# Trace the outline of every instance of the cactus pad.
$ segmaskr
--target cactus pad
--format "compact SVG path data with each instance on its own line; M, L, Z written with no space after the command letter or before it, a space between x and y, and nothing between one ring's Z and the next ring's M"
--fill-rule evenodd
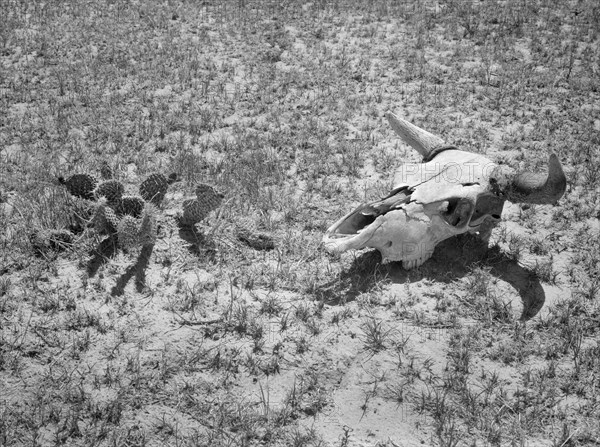
M198 184L195 191L199 205L203 208L205 213L207 214L212 211L219 207L224 197L224 195L217 191L213 186L205 184Z
M176 174L172 174L168 177L159 173L153 173L140 184L139 191L141 196L147 201L157 205L161 203L165 196L169 185L174 182L177 178Z
M96 178L88 174L75 174L65 179L62 177L58 177L58 181L65 186L68 192L74 196L90 200L94 200L94 190L98 183Z
M100 234L106 234L110 235L116 233L119 221L113 209L108 206L106 199L102 199L97 206L94 214L92 218L91 223L95 229Z
M200 204L197 199L188 199L183 202L183 214L180 221L181 225L190 226L203 220L208 214L210 210L206 210L206 208Z
M139 244L139 240L138 233L140 225L139 220L129 215L125 215L119 222L117 228L117 234L119 247L125 250L130 250L134 248Z
M116 206L119 202L123 195L124 189L124 185L120 182L116 180L108 180L97 186L95 193L98 198L104 197L107 199L109 206Z
M157 229L157 216L156 207L151 204L146 204L143 213L142 220L140 225L138 234L139 242L143 247L152 245L156 242L158 230Z
M116 204L115 209L117 216L121 217L125 215L129 215L137 218L141 216L143 211L146 204L144 200L140 197L132 196L123 196L120 201Z

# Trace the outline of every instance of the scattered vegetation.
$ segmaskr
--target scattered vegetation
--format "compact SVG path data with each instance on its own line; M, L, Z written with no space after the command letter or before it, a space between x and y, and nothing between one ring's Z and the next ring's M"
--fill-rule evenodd
M600 236L600 69L600 6L594 1L465 1L319 0L311 2L236 1L48 2L11 0L0 3L0 302L0 446L280 445L284 446L421 445L595 445L600 443ZM376 251L330 256L319 247L324 230L358 203L380 198L389 190L392 171L404 160L417 161L417 154L399 143L383 117L391 109L462 148L523 169L540 169L551 151L559 155L570 183L558 207L507 204L487 250L466 236L445 241L421 268L406 272L396 263L383 265Z

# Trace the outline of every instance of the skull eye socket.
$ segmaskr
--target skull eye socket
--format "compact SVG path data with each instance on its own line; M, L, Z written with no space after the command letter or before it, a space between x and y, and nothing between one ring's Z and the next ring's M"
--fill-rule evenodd
M442 216L447 223L455 227L461 227L467 225L467 224L472 213L473 207L472 203L466 199L463 198L459 199L452 199L447 202L447 207Z

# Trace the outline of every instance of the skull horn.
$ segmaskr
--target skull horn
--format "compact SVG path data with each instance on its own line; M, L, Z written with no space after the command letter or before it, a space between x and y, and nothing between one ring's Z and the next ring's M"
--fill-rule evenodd
M386 116L391 126L396 133L402 140L420 153L426 161L435 149L445 146L444 140L400 118L391 112L387 112Z
M566 178L560 162L555 154L551 154L549 158L547 174L540 174L529 172L518 173L512 178L505 191L506 198L512 202L520 202L536 204L554 204L562 197L566 189Z

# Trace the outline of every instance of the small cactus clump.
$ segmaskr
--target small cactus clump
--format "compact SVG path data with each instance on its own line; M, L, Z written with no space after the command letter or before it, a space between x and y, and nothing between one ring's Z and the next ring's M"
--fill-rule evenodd
M153 173L141 183L139 190L140 194L143 199L156 205L160 205L166 194L168 189L168 186L177 180L177 174L172 174L168 177L159 173Z
M66 179L63 177L58 177L58 182L64 185L69 193L74 196L90 200L94 200L94 191L98 183L96 178L88 174L74 174Z
M117 204L116 203L115 209L117 216L121 217L125 215L129 215L137 218L141 216L143 211L146 204L144 200L140 197L132 196L123 196Z
M156 207L151 204L146 204L144 209L142 218L138 233L138 237L140 245L144 247L154 245L156 241L157 237L158 230L157 223L157 216Z
M116 206L122 198L124 191L124 185L120 182L116 180L108 180L98 185L95 191L96 198L100 198L105 197L107 201L110 206Z
M118 244L123 250L128 251L136 247L139 243L139 238L138 234L140 225L139 220L129 215L125 215L119 222L117 228L117 238Z
M99 234L106 234L111 235L116 233L119 221L113 209L109 207L105 198L104 198L99 201L91 221L92 225Z
M59 176L59 182L64 185L71 195L97 201L93 206L88 202L80 202L87 205L88 209L78 210L74 213L79 220L71 228L81 231L86 227L92 226L98 234L110 236L102 242L116 243L124 252L142 246L141 254L150 253L158 237L158 207L165 198L170 184L178 181L177 174L166 175L159 173L150 174L139 186L140 197L125 195L125 185L114 178L112 168L105 160L99 168L103 181L99 183L97 179L88 174L76 174L65 179ZM194 225L206 219L209 214L221 205L224 195L208 184L198 184L195 189L195 197L183 201L183 213L179 215L180 232L189 231L195 232ZM259 249L271 249L274 243L266 236L250 231L244 231L239 229L238 238ZM50 242L45 242L45 236L40 233L31 237L38 247L52 246ZM60 241L63 236L58 235L51 238ZM64 236L66 242L68 237Z

